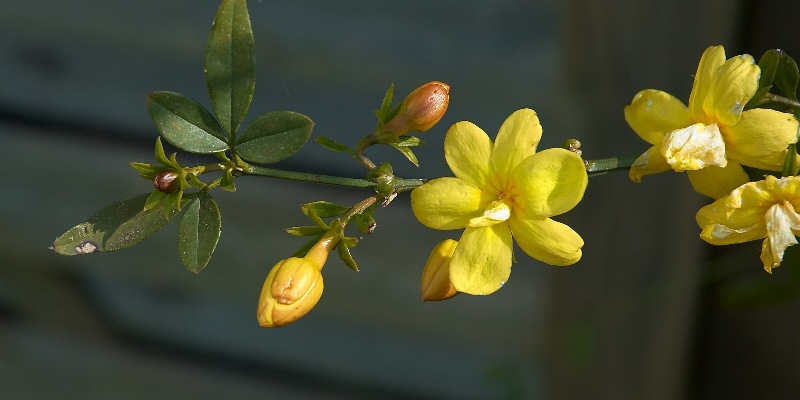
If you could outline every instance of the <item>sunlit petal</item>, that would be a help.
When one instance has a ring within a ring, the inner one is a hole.
[[[508,221],[513,235],[517,243],[523,251],[532,257],[547,264],[558,266],[564,266],[573,264],[580,260],[582,253],[581,249],[584,243],[580,235],[567,225],[548,218],[542,219],[518,218],[514,216]]]
[[[492,141],[482,129],[467,120],[454,124],[449,128],[445,137],[444,145],[445,159],[455,176],[481,189],[490,188],[490,179],[494,173],[491,163]]]
[[[667,171],[671,169],[671,167],[661,153],[661,145],[655,145],[637,158],[633,163],[629,171],[629,178],[633,181],[639,183],[642,177],[648,175]]]
[[[521,109],[511,114],[501,126],[497,135],[491,157],[495,170],[499,176],[501,186],[505,186],[507,180],[513,170],[525,159],[536,152],[536,147],[541,138],[542,129],[536,112],[530,109]]]
[[[701,194],[716,199],[727,196],[735,189],[749,181],[749,177],[742,167],[736,162],[729,161],[725,167],[711,166],[698,170],[686,171],[694,190]]]
[[[507,223],[501,223],[489,227],[473,228],[467,228],[461,236],[450,264],[450,279],[456,291],[477,295],[488,295],[500,288],[509,279],[512,261],[512,235]]]
[[[753,96],[758,88],[758,82],[760,75],[760,68],[756,65],[752,56],[748,55],[740,55],[727,60],[718,70],[712,79],[711,86],[703,106],[707,115],[716,115],[715,119],[724,125],[733,125],[740,119],[744,106]]]
[[[738,123],[732,126],[723,127],[721,131],[726,143],[726,149],[729,159],[738,161],[742,164],[756,168],[777,171],[782,169],[788,145],[796,142],[798,131],[798,122],[792,114],[784,113],[769,109],[752,109],[744,112]]]
[[[624,108],[625,118],[630,127],[643,139],[653,145],[660,143],[665,134],[692,124],[688,108],[679,100],[668,93],[656,90],[649,89],[638,92],[630,104]]]
[[[421,223],[430,228],[444,230],[465,228],[471,219],[482,215],[486,206],[494,199],[476,187],[457,178],[447,177],[432,180],[413,190],[411,194],[411,204],[413,213]]]
[[[562,149],[546,149],[528,158],[514,170],[512,192],[514,209],[520,210],[529,217],[539,219],[561,214],[575,207],[583,197],[588,181],[586,169],[582,159],[575,153]]]
[[[704,103],[710,91],[713,78],[719,67],[723,65],[725,61],[725,54],[723,46],[714,46],[706,49],[703,54],[699,63],[695,76],[689,100],[689,109],[694,120],[698,122],[711,123],[707,118],[704,109]]]

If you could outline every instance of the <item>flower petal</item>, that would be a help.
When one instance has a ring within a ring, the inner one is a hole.
[[[539,219],[561,214],[571,209],[581,201],[588,182],[588,178],[585,166],[580,156],[564,149],[552,148],[535,154],[527,158],[514,171],[512,177],[511,190],[513,202],[512,209],[516,212],[522,212],[528,217]]]
[[[667,171],[671,169],[671,167],[661,153],[661,145],[655,145],[637,158],[633,163],[629,171],[629,178],[633,181],[639,183],[643,176]]]
[[[643,139],[653,145],[660,143],[665,134],[674,130],[691,125],[691,117],[687,107],[679,100],[668,93],[651,89],[638,92],[630,104],[624,108],[625,119],[631,128]]]
[[[738,163],[729,161],[725,167],[710,166],[700,170],[686,171],[694,190],[701,194],[716,199],[727,196],[735,189],[749,181],[749,177],[742,167]]]
[[[746,183],[732,191],[729,196],[720,198],[711,204],[701,208],[696,215],[696,221],[702,229],[701,238],[711,244],[720,245],[739,243],[760,239],[766,237],[767,233],[764,217],[773,197],[770,192],[766,190],[766,185],[764,181]]]
[[[737,124],[721,128],[726,145],[726,149],[729,159],[734,160],[751,167],[776,171],[781,170],[784,162],[788,145],[796,142],[798,131],[798,122],[792,114],[784,113],[775,110],[758,108],[745,111]]]
[[[491,189],[490,180],[494,175],[493,168],[491,164],[492,141],[484,131],[473,123],[466,121],[462,121],[452,125],[448,130],[444,142],[445,159],[455,176],[479,188],[487,190]]]
[[[507,180],[511,173],[522,161],[536,152],[536,147],[542,137],[542,129],[536,112],[530,109],[521,109],[511,114],[504,122],[500,128],[495,141],[491,157],[494,168],[501,180]],[[499,182],[500,186],[505,186],[506,182]]]
[[[466,227],[471,219],[483,215],[484,209],[493,199],[476,187],[458,178],[446,177],[432,180],[411,191],[411,205],[413,213],[422,224],[430,228],[443,230],[458,229]]]
[[[727,163],[724,141],[717,124],[705,125],[701,123],[696,123],[685,128],[676,130],[665,135],[661,145],[661,153],[672,169],[678,172],[689,170],[697,170],[711,166],[724,167]]]
[[[784,254],[786,248],[798,243],[793,230],[800,230],[800,217],[790,202],[785,201],[782,203],[778,203],[770,207],[767,211],[765,216],[768,238],[762,250],[762,261],[767,272],[771,272],[771,268],[779,266]],[[763,252],[768,249],[771,256],[771,265],[767,265]]]
[[[517,218],[513,215],[509,222],[513,236],[523,251],[533,258],[548,264],[558,266],[564,266],[573,264],[580,260],[582,253],[581,249],[584,243],[580,235],[567,225],[548,218],[544,219]]]
[[[712,80],[710,89],[703,105],[706,114],[710,116],[716,115],[716,120],[725,125],[733,125],[740,119],[744,106],[757,91],[760,74],[760,69],[751,55],[740,55],[727,60],[717,71]]]
[[[711,123],[713,121],[708,121],[704,107],[704,103],[710,91],[713,78],[719,67],[723,65],[725,61],[725,52],[723,46],[714,46],[706,49],[702,56],[698,66],[689,100],[689,109],[693,119],[697,122]]]
[[[476,295],[488,295],[499,289],[509,278],[511,269],[513,244],[510,230],[507,224],[501,223],[489,227],[473,228],[467,228],[461,236],[450,264],[450,280],[453,286],[457,291]]]

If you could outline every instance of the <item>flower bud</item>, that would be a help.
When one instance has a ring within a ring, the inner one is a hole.
[[[449,94],[450,86],[442,82],[432,81],[419,87],[412,92],[405,98],[401,104],[397,115],[384,126],[384,130],[394,133],[399,136],[411,132],[425,132],[434,126],[444,116],[449,104]]]
[[[449,269],[450,263],[458,242],[450,238],[439,243],[432,251],[427,261],[422,274],[421,283],[422,301],[435,301],[448,299],[458,294],[458,293],[451,283],[449,276]]]
[[[316,305],[323,292],[323,281],[321,273],[321,265],[317,266],[311,259],[292,257],[278,262],[270,271],[263,285],[259,300],[258,315],[259,324],[263,327],[279,327],[292,323],[306,314]]]
[[[155,188],[160,191],[168,194],[175,193],[180,187],[180,182],[178,178],[180,176],[174,171],[166,170],[159,173],[154,177],[153,182]]]

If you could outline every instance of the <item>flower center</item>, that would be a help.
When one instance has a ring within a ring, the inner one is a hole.
[[[725,152],[725,143],[717,124],[706,125],[701,123],[697,123],[687,127],[673,131],[665,135],[661,143],[661,152],[667,162],[675,171],[680,172],[688,170],[699,170],[709,166],[725,167],[727,163]]]
[[[483,213],[480,217],[472,218],[467,225],[470,227],[484,227],[491,226],[509,219],[511,214],[511,206],[512,202],[511,197],[508,193],[502,193],[498,199],[488,204]]]

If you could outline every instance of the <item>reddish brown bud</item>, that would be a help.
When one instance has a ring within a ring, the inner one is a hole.
[[[394,133],[398,135],[403,135],[409,132],[425,132],[434,126],[444,116],[449,104],[449,94],[450,86],[444,83],[437,81],[432,81],[417,88],[406,97],[401,104],[398,114],[384,126],[384,130]]]
[[[161,192],[169,194],[174,193],[180,188],[180,183],[178,179],[178,174],[173,171],[163,171],[156,175],[153,181],[154,187]]]

